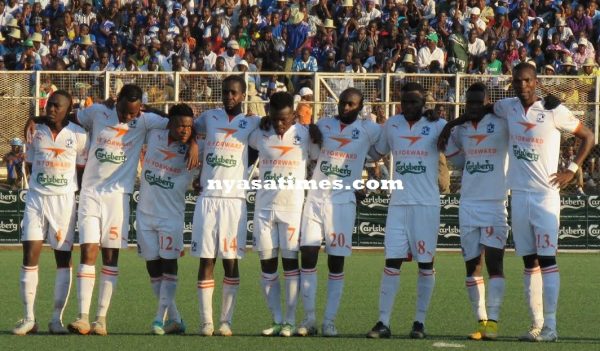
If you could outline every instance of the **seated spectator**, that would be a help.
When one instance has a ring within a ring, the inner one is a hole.
[[[232,72],[241,60],[241,58],[238,54],[239,48],[240,48],[238,42],[234,40],[230,40],[227,44],[227,51],[219,56],[224,58],[225,62],[225,71]]]
[[[487,50],[485,43],[482,39],[478,38],[478,34],[476,30],[473,29],[469,31],[469,40],[468,49],[469,55],[473,56],[474,57],[480,57],[486,54]]]
[[[420,71],[424,71],[428,69],[428,67],[432,61],[438,61],[442,69],[444,68],[445,58],[444,53],[442,49],[438,47],[438,36],[436,33],[432,33],[427,36],[427,46],[421,48],[418,52],[417,61],[418,67]]]

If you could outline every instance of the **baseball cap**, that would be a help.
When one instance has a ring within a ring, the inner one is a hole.
[[[244,67],[249,68],[249,65],[247,61],[245,60],[240,60],[237,65],[240,66],[238,65],[246,66]]]
[[[173,6],[173,10],[180,10],[182,9],[182,5],[179,3],[175,3]]]
[[[227,48],[237,49],[241,48],[239,46],[239,43],[235,40],[230,40],[227,44]]]
[[[473,7],[475,8],[472,8],[471,13],[471,15],[479,15],[481,14],[481,10],[477,7]]]
[[[304,87],[300,89],[299,94],[302,97],[310,95],[313,95],[313,91],[309,88],[308,87]]]
[[[426,36],[427,41],[428,40],[430,40],[436,43],[438,42],[439,38],[437,33],[431,33]]]
[[[582,45],[587,46],[588,44],[588,40],[585,38],[580,38],[578,42],[578,45]]]

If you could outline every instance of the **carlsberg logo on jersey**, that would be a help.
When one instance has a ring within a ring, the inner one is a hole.
[[[122,151],[118,154],[112,153],[114,152],[109,152],[106,150],[102,148],[98,148],[95,152],[95,156],[99,162],[103,163],[107,162],[115,164],[121,164],[125,162],[127,158]]]
[[[1,193],[0,194],[0,203],[5,204],[11,204],[17,202],[17,196],[16,194],[12,194],[12,192],[7,193],[9,194]]]
[[[366,235],[371,236],[379,235],[383,236],[385,233],[385,226],[382,225],[369,222],[361,222],[359,225],[359,232]]]
[[[482,163],[481,164],[478,160],[477,162],[467,161],[465,165],[466,170],[469,174],[482,173],[488,173],[493,171],[494,169],[494,165],[487,160],[484,161],[486,162]]]
[[[0,221],[0,232],[9,233],[10,233],[14,232],[18,230],[18,224],[13,222],[12,218],[9,222]]]
[[[266,171],[264,175],[264,179],[262,180],[272,180],[277,182],[280,178],[281,179],[287,182],[295,183],[296,178],[295,177],[294,178],[292,172],[291,174],[290,172],[288,176],[285,176],[281,173],[277,173],[269,171]]]
[[[351,175],[351,171],[352,170],[348,169],[348,165],[346,165],[342,168],[336,165],[334,165],[326,161],[322,161],[320,165],[320,171],[326,175],[329,176],[333,175],[336,176],[343,178],[347,177]]]
[[[559,239],[571,238],[575,239],[584,237],[586,234],[586,227],[582,228],[581,225],[577,225],[577,229],[569,226],[561,226],[559,230]]]
[[[522,149],[517,145],[513,145],[513,153],[516,158],[530,162],[537,161],[539,160],[539,154],[535,153],[535,150],[531,149],[533,150]]]
[[[62,175],[58,176],[54,175],[50,175],[42,173],[38,173],[36,177],[36,181],[41,185],[46,187],[51,186],[60,187],[67,186],[68,184],[68,180]]]
[[[581,209],[585,208],[586,204],[585,200],[582,198],[573,198],[561,197],[561,210],[564,209]]]
[[[164,178],[159,175],[155,175],[152,171],[148,170],[144,173],[144,178],[151,186],[154,185],[164,189],[173,189],[175,184],[175,183],[171,181],[171,177],[168,177]]]
[[[397,162],[396,163],[396,172],[400,174],[400,175],[409,174],[422,174],[426,172],[426,166],[422,164],[422,161],[418,161],[416,165],[411,162],[405,162],[399,161]]]
[[[237,164],[237,160],[235,160],[233,155],[230,155],[230,158],[228,159],[223,156],[217,156],[213,153],[209,153],[206,158],[206,160],[207,164],[214,168],[220,166],[228,168],[235,167]]]

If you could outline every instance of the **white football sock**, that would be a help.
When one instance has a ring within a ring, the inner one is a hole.
[[[203,280],[197,282],[197,288],[200,313],[200,319],[201,323],[213,323],[213,314],[212,301],[215,284],[214,280]]]
[[[180,322],[181,318],[179,314],[174,305],[174,301],[176,293],[178,278],[176,275],[174,275],[163,273],[159,301],[159,305],[156,316],[156,320],[163,321],[167,309],[175,309],[168,318]]]
[[[82,315],[89,315],[90,308],[92,296],[93,291],[95,282],[95,265],[90,265],[80,264],[79,266],[77,275],[78,287],[77,292],[78,290],[79,314]]]
[[[500,309],[503,301],[505,290],[505,278],[502,276],[491,276],[488,282],[487,303],[488,320],[499,321]]]
[[[103,266],[101,272],[100,285],[99,289],[98,302],[98,306],[97,317],[106,317],[113,293],[116,289],[119,271],[118,267],[108,266]]]
[[[38,266],[22,266],[20,274],[20,290],[22,299],[24,306],[24,318],[28,320],[35,320],[34,307],[37,288],[38,282]]]
[[[465,278],[465,284],[468,294],[469,298],[472,308],[472,310],[478,321],[486,321],[488,318],[486,310],[485,287],[485,283],[483,277],[479,276],[473,276]]]
[[[162,276],[160,277],[151,277],[150,279],[151,287],[155,297],[159,298],[160,294],[160,290],[162,281]]]
[[[223,282],[222,299],[221,314],[220,323],[226,322],[231,324],[232,318],[234,311],[236,302],[237,294],[239,288],[240,278],[238,277],[232,278],[228,277],[224,277]]]
[[[296,319],[296,311],[298,298],[300,278],[300,270],[296,269],[297,270],[284,271],[285,283],[285,290],[286,312],[285,322],[292,325],[295,325]]]
[[[556,330],[556,314],[559,294],[560,286],[560,279],[559,270],[557,265],[541,268],[543,285],[543,300],[544,322],[544,326],[553,329],[551,330]]]
[[[308,320],[315,321],[316,319],[316,300],[317,278],[317,269],[316,268],[312,269],[301,269],[301,290],[303,299],[303,303],[305,316]]]
[[[53,321],[62,321],[63,313],[69,296],[72,280],[71,276],[72,270],[69,266],[69,268],[58,268],[56,274],[55,280],[54,301],[54,310],[52,318]]]
[[[435,270],[431,270],[419,269],[417,284],[417,306],[414,320],[420,322],[424,324],[433,291],[435,284]]]
[[[544,322],[543,305],[543,285],[541,271],[540,267],[533,268],[524,268],[524,285],[525,299],[528,304],[530,316],[532,320],[533,325],[537,327],[542,328]]]
[[[329,273],[328,279],[327,296],[325,312],[324,316],[324,320],[329,321],[334,321],[338,311],[343,291],[344,283],[344,272],[340,273]]]
[[[273,321],[278,324],[282,324],[282,315],[280,298],[281,292],[280,283],[279,279],[279,275],[276,273],[271,274],[262,272],[261,277],[261,285],[268,307],[272,313]]]
[[[396,269],[385,266],[382,274],[379,301],[379,319],[385,326],[389,326],[394,303],[400,284],[400,269]]]

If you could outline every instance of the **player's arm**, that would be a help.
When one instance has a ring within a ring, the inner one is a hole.
[[[372,130],[374,131],[372,138],[371,147],[369,148],[368,155],[372,158],[374,162],[378,161],[391,151],[391,149],[388,140],[387,131],[390,130],[389,126],[391,118],[387,120],[382,129],[379,125],[376,125],[377,129]]]
[[[465,123],[469,120],[467,116],[463,114],[459,117],[452,120],[446,123],[439,135],[437,145],[439,150],[443,152],[445,151],[451,134],[454,127],[461,125]]]
[[[580,123],[578,128],[573,133],[581,142],[578,150],[575,156],[575,158],[568,167],[569,168],[551,175],[550,183],[559,187],[562,188],[569,184],[584,161],[586,159],[595,143],[594,139],[594,135],[592,131],[584,125]]]
[[[444,152],[447,160],[455,167],[459,169],[463,169],[465,161],[465,156],[460,137],[460,129],[454,129],[449,137],[447,146]]]
[[[82,183],[82,179],[88,155],[90,139],[88,138],[86,133],[76,133],[77,143],[76,170],[76,174],[78,186],[79,189],[81,189]]]

